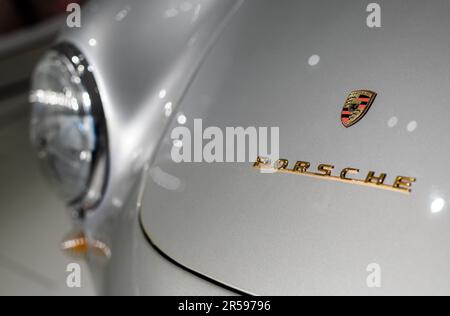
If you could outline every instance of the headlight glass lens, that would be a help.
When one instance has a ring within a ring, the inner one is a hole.
[[[36,150],[39,161],[52,185],[69,204],[80,203],[89,196],[89,205],[93,203],[100,198],[102,187],[91,188],[96,174],[100,173],[103,178],[106,174],[105,147],[106,132],[103,128],[105,124],[97,89],[90,68],[84,57],[71,46],[65,51],[55,49],[48,52],[43,58],[37,67],[32,80],[32,90],[30,94],[30,101],[32,105],[31,136],[32,143]]]

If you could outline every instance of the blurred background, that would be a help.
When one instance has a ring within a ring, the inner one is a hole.
[[[29,114],[28,95],[30,76],[36,63],[57,36],[58,30],[64,27],[67,15],[66,8],[69,3],[85,3],[81,0],[0,0],[0,184],[0,295],[93,295],[94,293],[88,270],[84,264],[66,256],[60,250],[59,245],[63,238],[71,229],[70,221],[65,206],[49,189],[39,170],[29,143]],[[66,286],[67,265],[74,262],[80,263],[82,267],[82,287],[78,289],[71,289]]]

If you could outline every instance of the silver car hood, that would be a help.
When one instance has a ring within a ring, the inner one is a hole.
[[[170,157],[172,145],[170,133],[176,122],[169,129],[150,168],[148,181],[142,200],[142,221],[145,231],[158,248],[182,265],[238,289],[255,294],[425,294],[450,293],[450,283],[447,277],[450,260],[450,210],[446,204],[438,214],[432,206],[436,198],[448,202],[450,191],[448,158],[450,154],[450,107],[446,94],[450,86],[450,42],[448,38],[450,26],[448,1],[434,1],[429,7],[420,1],[379,1],[382,7],[382,28],[372,30],[366,26],[366,6],[359,1],[285,1],[260,0],[244,2],[206,58],[182,100],[179,109],[188,119],[187,126],[192,128],[193,119],[202,117],[204,126],[231,127],[236,126],[280,126],[280,153],[283,159],[310,161],[313,169],[320,163],[334,164],[337,170],[347,167],[359,167],[363,178],[368,171],[385,172],[389,184],[399,175],[417,177],[410,195],[367,187],[284,174],[260,174],[248,163],[173,163]],[[376,101],[369,113],[359,124],[347,129],[339,122],[342,106],[349,92],[361,88],[379,92]],[[374,262],[382,271],[382,288],[374,289],[367,287],[367,267]],[[309,57],[316,54],[322,58],[314,68],[308,64]]]

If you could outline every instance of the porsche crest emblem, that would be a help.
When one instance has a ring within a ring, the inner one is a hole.
[[[346,101],[343,109],[341,115],[341,121],[343,125],[347,128],[351,127],[362,119],[369,110],[375,99],[377,95],[375,92],[367,90],[358,90],[350,93]]]

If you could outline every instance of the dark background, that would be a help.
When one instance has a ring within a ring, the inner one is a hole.
[[[0,35],[25,27],[31,27],[36,24],[43,21],[48,18],[65,12],[68,4],[71,3],[81,3],[81,0],[0,0]]]
[[[82,289],[69,289],[66,285],[66,268],[69,263],[78,262],[61,253],[59,246],[65,235],[71,231],[71,225],[66,207],[49,188],[38,167],[29,140],[30,107],[28,103],[28,98],[31,74],[36,63],[42,55],[51,45],[60,30],[64,28],[67,16],[66,7],[68,3],[83,2],[74,0],[0,0],[0,295],[90,295],[94,293],[88,270],[83,262],[79,262],[82,267]]]

